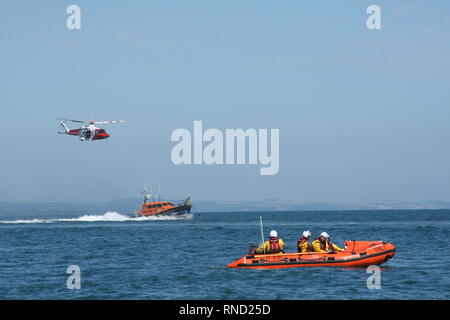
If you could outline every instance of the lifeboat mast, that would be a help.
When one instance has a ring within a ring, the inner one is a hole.
[[[141,193],[144,197],[143,204],[147,203],[150,198],[153,202],[153,194],[150,192],[149,194],[147,190],[147,185],[144,185],[144,189]]]

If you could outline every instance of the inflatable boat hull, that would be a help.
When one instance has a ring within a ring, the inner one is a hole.
[[[226,266],[232,268],[255,269],[262,269],[260,268],[273,269],[295,267],[366,267],[372,265],[381,265],[394,257],[396,249],[395,246],[389,243],[378,241],[345,241],[345,251],[333,254],[329,253],[296,253],[274,254],[267,255],[261,254],[247,255]]]

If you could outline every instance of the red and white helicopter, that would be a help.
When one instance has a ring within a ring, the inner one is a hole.
[[[63,131],[58,131],[59,134],[66,134],[70,135],[79,136],[80,141],[90,141],[106,139],[111,136],[103,129],[95,126],[95,124],[104,124],[123,123],[123,120],[119,120],[103,121],[99,122],[91,120],[87,121],[74,120],[61,118],[56,118],[61,121],[59,128]],[[67,121],[79,123],[83,123],[87,124],[78,129],[74,129],[70,130],[66,124]]]

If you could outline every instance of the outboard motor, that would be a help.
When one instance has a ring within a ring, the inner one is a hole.
[[[257,245],[259,244],[252,243],[249,248],[249,254],[254,255],[252,254],[256,254],[256,252],[259,246]]]

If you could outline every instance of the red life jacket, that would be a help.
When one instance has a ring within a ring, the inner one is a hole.
[[[272,237],[268,239],[270,247],[269,252],[270,253],[278,253],[282,252],[282,249],[279,243],[279,239],[275,237]]]
[[[309,243],[307,238],[303,237],[302,238],[298,240],[297,245],[298,252],[301,252],[301,248],[300,246],[304,243],[306,242],[308,244],[307,251],[308,252],[312,252],[313,250],[313,249],[310,243]]]

